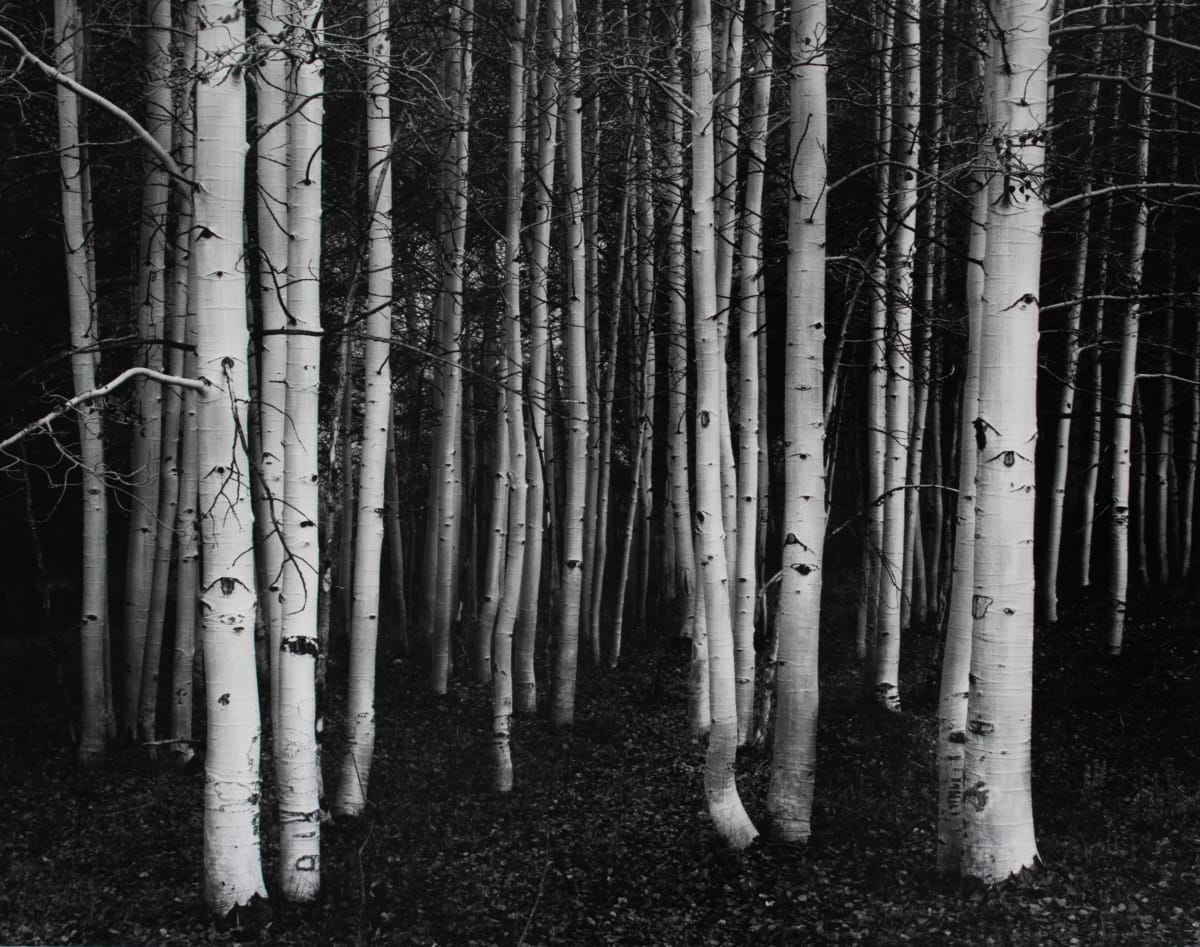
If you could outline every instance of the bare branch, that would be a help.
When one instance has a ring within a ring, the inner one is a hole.
[[[135,135],[158,159],[169,174],[190,189],[197,187],[192,179],[186,176],[171,156],[137,120],[122,108],[40,58],[28,49],[17,36],[5,27],[0,26],[0,39],[15,49],[20,55],[22,60],[33,64],[52,80],[67,87],[82,97],[108,111],[132,129]]]
[[[81,393],[66,401],[57,408],[27,425],[21,430],[0,442],[0,451],[4,451],[29,435],[41,429],[48,430],[52,422],[80,404],[102,397],[110,393],[132,378],[140,376],[166,384],[175,385],[199,391],[205,390],[205,383],[201,381],[167,374],[143,367],[134,367],[124,371],[105,384]]]

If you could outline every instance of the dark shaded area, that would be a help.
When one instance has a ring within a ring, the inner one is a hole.
[[[379,731],[368,815],[357,823],[325,826],[322,900],[302,909],[271,900],[214,925],[200,909],[201,773],[161,771],[126,754],[95,775],[77,774],[52,691],[4,690],[0,755],[0,943],[597,944],[1187,944],[1200,938],[1200,650],[1195,593],[1158,594],[1133,604],[1126,655],[1112,660],[1099,653],[1101,602],[1088,596],[1063,607],[1064,623],[1037,638],[1035,805],[1044,868],[987,892],[945,884],[933,875],[935,788],[931,691],[920,660],[913,662],[906,714],[884,718],[862,702],[851,660],[851,617],[834,609],[825,638],[821,748],[814,840],[806,849],[758,843],[742,855],[722,851],[706,824],[701,786],[702,754],[685,734],[684,649],[662,647],[633,653],[617,673],[582,672],[575,730],[555,733],[543,719],[518,721],[515,733],[516,790],[507,798],[489,791],[488,689],[460,682],[446,699],[426,696],[424,669],[408,661],[387,661],[381,669]],[[741,787],[753,816],[762,817],[769,756],[750,750],[741,757]],[[340,721],[331,713],[326,729],[326,772],[336,763]],[[272,886],[274,838],[266,832],[268,887]],[[33,645],[8,657],[32,662],[39,652]],[[264,813],[274,804],[268,760]]]

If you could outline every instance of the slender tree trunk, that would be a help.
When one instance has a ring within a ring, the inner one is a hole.
[[[375,738],[376,655],[378,639],[388,449],[391,438],[391,346],[393,279],[390,78],[391,54],[389,8],[385,0],[371,3],[366,22],[366,43],[368,68],[366,109],[368,222],[367,247],[366,339],[364,345],[364,412],[357,492],[355,541],[347,705],[348,737],[334,807],[340,815],[359,817],[366,804]]]
[[[100,765],[106,757],[108,728],[105,687],[105,665],[107,610],[107,514],[101,405],[89,399],[77,407],[83,502],[81,549],[82,563],[82,591],[80,639],[81,711],[77,759],[84,768]],[[86,245],[92,238],[86,229],[80,143],[80,106],[77,95],[63,83],[56,83],[59,157],[72,375],[77,395],[95,388],[99,338],[94,289],[88,270]],[[55,60],[58,70],[73,79],[77,71],[77,44],[82,43],[82,16],[75,0],[56,0],[54,7]]]
[[[1087,432],[1084,439],[1085,453],[1082,463],[1083,479],[1080,494],[1081,521],[1079,535],[1079,583],[1084,588],[1091,586],[1092,547],[1095,519],[1095,502],[1101,466],[1103,416],[1102,365],[1100,342],[1103,336],[1105,309],[1104,295],[1108,284],[1108,253],[1101,247],[1095,280],[1096,292],[1100,297],[1097,301],[1094,319],[1094,338],[1091,345],[1085,389],[1088,395],[1087,408],[1083,416],[1088,419]],[[1099,233],[1107,233],[1111,225],[1112,209],[1112,196],[1106,196],[1104,200]]]
[[[294,4],[287,15],[294,35],[289,46],[300,56],[294,72],[294,106],[289,119],[288,192],[288,250],[287,345],[284,450],[284,507],[282,513],[282,538],[287,557],[283,569],[282,622],[278,656],[278,725],[274,745],[280,828],[280,886],[287,901],[307,902],[315,898],[320,888],[320,812],[316,725],[316,659],[318,652],[319,545],[320,495],[318,471],[318,435],[320,363],[320,297],[323,104],[321,3],[305,0]]]
[[[284,436],[286,428],[287,312],[288,201],[287,197],[288,147],[287,96],[288,88],[288,64],[282,45],[285,28],[277,5],[281,0],[261,0],[258,9],[258,41],[263,52],[255,92],[259,135],[256,145],[257,216],[260,334],[258,342],[259,376],[257,413],[259,454],[255,481],[259,496],[256,540],[261,608],[268,627],[268,642],[272,671],[271,702],[272,734],[278,735],[278,668],[281,636],[284,551],[281,530],[284,495]]]
[[[690,485],[690,436],[687,410],[689,350],[688,344],[683,152],[685,131],[681,110],[682,86],[677,53],[682,41],[682,7],[670,7],[672,51],[667,67],[666,136],[665,173],[662,201],[667,222],[667,247],[663,278],[667,296],[669,325],[667,340],[668,386],[667,428],[672,527],[676,538],[677,587],[682,605],[679,634],[691,639],[688,693],[688,721],[692,736],[699,739],[710,730],[710,712],[707,633],[702,603],[703,595],[696,576],[696,557]]]
[[[1089,253],[1092,200],[1085,198],[1080,216],[1072,270],[1065,292],[1069,302],[1066,313],[1065,342],[1066,349],[1054,436],[1054,449],[1050,493],[1046,499],[1048,504],[1045,548],[1040,551],[1037,588],[1040,620],[1048,624],[1057,622],[1058,575],[1061,556],[1063,521],[1069,465],[1069,452],[1080,355],[1080,321]],[[1084,141],[1093,141],[1100,102],[1100,80],[1090,81],[1085,113]],[[1101,71],[1103,59],[1103,33],[1097,33],[1095,52],[1095,68]],[[1107,4],[1101,3],[1097,13],[1097,28],[1103,30],[1107,19]],[[1085,194],[1091,189],[1091,167],[1085,169],[1083,187]]]
[[[962,873],[988,883],[998,882],[1035,861],[1030,772],[1034,582],[1033,544],[1035,491],[1034,460],[1036,437],[1037,318],[1043,214],[1044,139],[1050,10],[1041,0],[1010,0],[996,9],[997,49],[988,66],[989,128],[996,152],[989,193],[980,355],[979,406],[975,426],[977,503],[972,638],[962,800],[963,824]]]
[[[906,478],[909,438],[912,359],[909,353],[911,339],[915,221],[919,161],[920,49],[919,12],[915,0],[907,0],[897,12],[899,100],[893,114],[899,141],[899,169],[893,204],[894,228],[890,250],[888,292],[885,497],[884,501],[883,572],[880,581],[880,603],[877,617],[874,692],[879,707],[896,712],[901,708],[898,684],[901,635],[901,603],[904,581]]]
[[[565,496],[560,524],[562,543],[552,714],[553,724],[564,727],[573,723],[581,597],[583,582],[584,507],[587,479],[588,394],[585,311],[586,261],[583,232],[582,102],[580,84],[579,22],[575,0],[567,0],[563,5],[563,60],[565,72],[564,137],[565,168],[566,304],[563,309],[565,452]]]
[[[938,814],[937,867],[944,875],[957,876],[961,869],[962,839],[963,768],[971,654],[974,577],[977,451],[974,447],[974,423],[978,415],[984,273],[983,262],[987,244],[988,187],[984,180],[977,180],[971,211],[966,273],[967,343],[963,390],[959,419],[958,493],[955,511],[954,545],[951,555],[951,588],[945,625],[938,709]]]
[[[242,59],[245,40],[244,10],[236,0],[211,0],[202,10],[197,46],[202,78],[196,89],[196,148],[195,247],[198,375],[206,384],[198,399],[201,534],[203,543],[200,604],[203,624],[207,725],[204,824],[204,899],[210,911],[219,916],[266,893],[262,878],[258,829],[261,792],[259,765],[261,733],[254,649],[255,593],[252,520],[246,447],[238,432],[246,430],[248,332],[242,256],[246,106]]]
[[[710,730],[705,770],[705,791],[709,811],[720,839],[736,850],[748,846],[758,834],[742,805],[734,778],[737,736],[732,633],[722,504],[720,427],[723,362],[718,327],[719,316],[715,280],[716,259],[714,210],[712,44],[710,0],[691,0],[692,121],[692,285],[697,383],[696,414],[696,544],[708,627],[710,696]]]
[[[737,547],[734,612],[735,664],[739,745],[751,739],[754,727],[755,669],[754,628],[757,602],[758,546],[757,541],[760,455],[761,451],[758,335],[764,330],[759,306],[763,295],[762,254],[763,196],[771,87],[775,0],[759,0],[756,7],[748,68],[751,80],[751,99],[746,121],[748,160],[742,216],[737,321],[739,378]]]
[[[1108,650],[1113,654],[1120,654],[1124,634],[1129,565],[1130,461],[1136,364],[1141,306],[1137,296],[1141,294],[1149,210],[1145,195],[1139,193],[1135,207],[1135,218],[1130,237],[1127,279],[1133,297],[1126,305],[1120,326],[1120,352],[1116,377],[1111,455],[1112,513],[1109,542],[1110,590],[1106,632]],[[1152,17],[1146,26],[1143,40],[1137,127],[1138,141],[1135,175],[1139,185],[1146,182],[1149,168],[1151,99],[1148,94],[1151,90],[1155,43],[1155,21]]]
[[[561,39],[561,6],[559,0],[546,0],[544,7],[546,45],[545,61],[539,85],[537,147],[530,229],[529,347],[530,359],[527,386],[528,427],[526,437],[527,475],[526,545],[518,619],[514,634],[514,702],[517,713],[531,713],[536,709],[537,693],[534,661],[543,563],[543,542],[546,526],[546,420],[549,291],[548,277],[559,102],[557,56]]]
[[[883,557],[887,454],[887,372],[886,349],[887,321],[887,277],[885,251],[888,235],[892,125],[891,119],[892,49],[890,8],[876,8],[877,23],[874,30],[879,81],[875,139],[877,148],[875,250],[872,266],[873,291],[870,304],[869,354],[870,366],[867,382],[867,448],[868,460],[867,521],[867,551],[871,559],[867,580],[867,596],[864,602],[866,635],[861,654],[864,683],[874,689],[878,662],[879,612],[883,583],[891,578]]]
[[[781,592],[778,616],[779,652],[776,674],[777,703],[773,759],[767,805],[773,836],[785,841],[805,841],[809,838],[816,762],[818,691],[818,647],[826,515],[823,382],[824,364],[827,113],[825,37],[827,29],[825,2],[814,0],[793,11],[791,27],[790,134],[792,152],[788,236],[788,314],[785,372],[785,481]]]
[[[445,694],[449,681],[451,630],[457,603],[457,577],[463,503],[463,483],[458,459],[462,422],[462,353],[465,244],[468,202],[468,170],[471,79],[472,68],[473,1],[449,4],[448,38],[452,48],[446,69],[453,126],[443,168],[443,182],[449,206],[443,238],[443,313],[442,344],[445,360],[443,364],[443,414],[436,440],[436,465],[440,473],[437,557],[437,585],[432,644],[431,687],[435,694]]]
[[[131,461],[132,496],[125,580],[121,706],[119,723],[124,739],[136,739],[157,536],[159,481],[162,445],[162,393],[160,384],[140,376],[134,382],[138,419],[133,434]],[[154,159],[147,156],[142,189],[142,209],[137,262],[137,325],[142,347],[139,358],[146,367],[162,372],[165,305],[165,260],[169,182],[166,170]],[[148,27],[142,36],[147,63],[146,129],[164,151],[170,148],[172,107],[170,89],[170,57],[168,51],[170,20],[170,0],[147,0]]]

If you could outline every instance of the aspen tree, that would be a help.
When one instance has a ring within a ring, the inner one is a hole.
[[[965,280],[966,312],[966,344],[964,378],[959,418],[958,492],[955,511],[954,545],[951,554],[951,586],[946,618],[937,717],[938,807],[937,866],[941,873],[957,877],[961,867],[962,839],[963,767],[971,650],[976,502],[976,472],[978,453],[974,448],[974,420],[978,415],[981,330],[988,193],[986,181],[978,177],[971,208]]]
[[[1078,546],[1078,565],[1080,586],[1086,588],[1091,585],[1092,548],[1095,523],[1095,501],[1100,475],[1103,425],[1102,410],[1103,397],[1102,386],[1103,369],[1099,341],[1103,336],[1106,306],[1105,294],[1108,283],[1108,268],[1109,258],[1106,248],[1102,246],[1098,254],[1097,273],[1094,281],[1099,295],[1093,318],[1094,331],[1084,388],[1088,395],[1087,407],[1082,415],[1089,420],[1084,437],[1083,477],[1079,502],[1081,517]],[[1103,234],[1110,230],[1113,204],[1110,193],[1103,198],[1098,233]]]
[[[178,498],[178,441],[181,392],[143,379],[140,389],[146,436],[158,438],[157,448],[148,452],[138,475],[154,483],[146,485],[146,503],[153,499],[140,563],[138,622],[145,608],[141,654],[135,663],[140,672],[132,705],[137,714],[124,725],[154,756],[159,676],[175,511]],[[183,367],[182,348],[171,345],[169,365],[164,353],[167,342],[179,342],[180,321],[168,308],[167,230],[170,190],[167,171],[151,156],[143,188],[144,256],[139,256],[139,278],[145,282],[145,296],[138,295],[151,341],[147,349],[147,366],[179,377]],[[147,5],[147,27],[143,36],[149,79],[145,124],[160,146],[169,150],[174,128],[171,88],[171,5],[169,0],[150,0]],[[135,438],[135,457],[142,443]]]
[[[281,527],[287,558],[283,565],[278,673],[278,730],[273,737],[280,826],[280,883],[285,899],[302,902],[315,899],[320,887],[320,814],[316,727],[316,658],[318,653],[319,525],[320,517],[318,421],[319,416],[321,219],[323,114],[322,11],[320,2],[295,1],[287,15],[298,62],[293,66],[294,100],[288,120],[288,149],[287,344],[284,450],[284,500]]]
[[[1042,231],[1049,7],[1040,0],[1010,0],[993,8],[997,38],[987,71],[992,166],[990,172],[981,336],[978,414],[973,423],[977,456],[973,618],[962,798],[963,827],[962,874],[992,884],[1036,862],[1030,779],[1033,607],[1034,456],[1037,431],[1036,397],[1038,301]]]
[[[723,363],[718,327],[714,209],[712,43],[710,0],[691,0],[692,121],[692,290],[696,363],[696,491],[695,534],[707,626],[710,691],[710,728],[704,779],[709,814],[722,841],[734,850],[748,846],[758,834],[742,805],[734,778],[737,738],[732,629],[722,505],[720,424]]]
[[[900,708],[898,681],[901,635],[901,611],[904,577],[906,478],[909,438],[912,359],[910,347],[911,338],[915,233],[919,154],[920,58],[919,8],[915,0],[904,0],[897,10],[898,76],[898,102],[894,110],[899,167],[893,202],[893,227],[888,264],[886,351],[887,365],[883,543],[876,634],[874,693],[880,707],[897,712]]]
[[[199,569],[197,392],[185,387],[180,408],[178,499],[173,526],[177,541],[175,609],[168,734],[173,762],[180,767],[193,759],[193,686]],[[183,358],[183,376],[196,378],[195,348],[196,344],[194,297],[195,268],[190,264],[194,237],[191,195],[180,194],[179,215],[173,251],[173,306],[176,320],[180,320]],[[196,54],[196,0],[188,0],[183,4],[178,41],[179,71],[186,79],[176,107],[175,128],[177,163],[190,173],[194,162],[194,117],[192,101]]]
[[[448,3],[447,37],[450,44],[445,72],[452,127],[442,161],[443,199],[447,204],[442,241],[443,282],[441,295],[442,323],[442,419],[435,438],[434,464],[441,481],[438,489],[435,604],[432,628],[431,688],[436,695],[446,693],[450,668],[450,634],[457,602],[457,576],[463,502],[463,485],[457,450],[462,438],[462,337],[468,186],[470,101],[473,66],[472,49],[473,1]]]
[[[688,696],[688,718],[691,735],[698,738],[710,731],[710,710],[707,632],[704,619],[703,592],[698,583],[690,485],[688,402],[688,344],[683,149],[682,87],[677,50],[682,41],[682,6],[670,6],[672,49],[667,68],[666,138],[663,201],[667,225],[667,248],[663,277],[668,303],[668,400],[667,429],[672,527],[676,537],[677,586],[683,605],[680,634],[691,638]]]
[[[597,526],[594,568],[591,582],[593,606],[590,617],[589,639],[594,649],[599,647],[601,632],[601,607],[607,569],[609,524],[610,520],[613,419],[619,332],[621,319],[624,282],[626,239],[629,228],[630,206],[634,199],[626,191],[622,196],[612,286],[612,302],[607,346],[608,356],[601,396],[601,420],[600,470],[597,494]],[[614,669],[618,663],[616,652],[610,652],[608,666]],[[612,618],[614,625],[619,625],[623,617],[619,610]]]
[[[1129,564],[1130,465],[1137,354],[1141,305],[1137,297],[1141,293],[1149,212],[1145,193],[1138,193],[1135,205],[1135,217],[1130,234],[1127,279],[1133,296],[1125,306],[1120,325],[1120,351],[1116,373],[1111,454],[1112,512],[1109,537],[1109,600],[1106,628],[1107,647],[1111,654],[1120,654],[1124,632]],[[1135,176],[1138,184],[1146,184],[1149,169],[1151,97],[1155,44],[1155,20],[1153,16],[1144,27],[1139,87]]]
[[[106,757],[108,724],[105,695],[105,667],[107,596],[107,501],[105,484],[102,415],[98,402],[88,399],[77,406],[83,503],[81,550],[82,560],[82,589],[80,637],[81,713],[77,756],[81,767],[98,766]],[[91,237],[85,228],[80,139],[80,106],[76,92],[60,81],[56,86],[61,201],[73,384],[77,395],[95,388],[98,334],[93,281],[89,277],[85,248]],[[82,17],[76,0],[54,0],[55,65],[62,74],[73,79],[77,71],[77,44],[82,43]]]
[[[771,85],[775,0],[759,0],[755,8],[748,66],[751,94],[746,120],[747,163],[739,256],[739,284],[737,315],[739,390],[738,394],[737,527],[734,616],[735,658],[739,743],[744,744],[752,737],[755,689],[754,625],[756,612],[759,547],[757,542],[760,456],[762,452],[758,338],[763,331],[762,210]]]
[[[131,458],[132,492],[124,592],[122,687],[119,725],[126,740],[136,738],[153,577],[159,506],[159,472],[162,448],[162,388],[158,382],[139,376],[134,382],[138,421],[134,428]],[[169,182],[166,169],[155,159],[147,156],[142,189],[142,211],[137,260],[137,327],[142,346],[139,357],[148,369],[164,370],[163,343],[165,320],[165,270]],[[147,69],[145,129],[164,152],[170,148],[172,108],[170,88],[170,0],[147,0],[148,27],[142,36]]]
[[[864,682],[874,688],[877,659],[879,608],[883,583],[891,579],[883,558],[887,440],[886,430],[887,382],[886,344],[887,322],[887,277],[885,251],[889,228],[888,206],[891,187],[890,160],[892,146],[891,97],[892,93],[891,44],[892,16],[890,6],[875,9],[874,50],[878,72],[878,97],[875,117],[876,171],[876,202],[872,272],[873,291],[870,299],[868,350],[869,366],[866,397],[867,431],[866,563],[864,596],[860,607],[864,613],[860,621],[865,633],[855,648],[862,663]]]
[[[272,734],[278,734],[278,668],[281,638],[284,549],[281,532],[285,492],[284,473],[284,436],[286,428],[287,350],[286,318],[288,282],[288,124],[287,119],[288,65],[283,45],[286,27],[281,16],[282,0],[262,0],[257,8],[258,44],[262,52],[255,88],[256,114],[259,130],[256,146],[257,217],[260,335],[258,342],[259,374],[257,413],[259,452],[255,485],[260,498],[257,512],[266,516],[256,520],[260,589],[260,607],[268,628],[268,646],[272,670],[271,704]]]
[[[504,386],[498,386],[495,392],[494,413],[494,445],[491,457],[491,495],[485,532],[487,539],[484,555],[484,576],[481,595],[476,613],[476,625],[472,645],[474,653],[473,669],[478,683],[489,684],[492,678],[492,635],[498,610],[503,580],[503,571],[506,554],[509,491],[510,442],[505,421],[507,414]],[[498,357],[494,362],[493,375],[499,378],[501,361]]]
[[[509,488],[506,560],[503,585],[494,631],[492,653],[492,725],[494,764],[493,785],[500,792],[511,791],[514,776],[511,752],[511,724],[514,705],[513,676],[513,640],[521,598],[527,539],[526,439],[523,412],[523,353],[521,329],[521,283],[520,246],[524,176],[523,154],[526,136],[526,0],[514,0],[509,35],[510,75],[508,111],[508,140],[504,246],[504,315],[503,394],[504,412],[497,436],[508,438],[509,460],[506,474]]]
[[[241,432],[246,431],[248,333],[242,256],[246,101],[242,61],[245,39],[244,10],[236,0],[211,0],[201,10],[197,42],[199,79],[196,89],[196,145],[195,246],[198,377],[206,384],[198,399],[200,496],[202,552],[201,595],[207,722],[204,821],[204,899],[210,910],[219,916],[266,893],[261,871],[259,825],[261,734],[254,650],[255,590],[251,501],[248,490],[248,458]]]
[[[526,546],[518,621],[514,633],[514,702],[516,711],[527,713],[535,711],[537,694],[534,662],[543,558],[543,539],[546,522],[546,493],[545,468],[548,430],[546,422],[549,290],[548,277],[559,107],[558,56],[561,41],[562,23],[560,0],[547,0],[543,5],[546,50],[538,91],[538,117],[537,146],[530,228],[529,348],[530,358],[526,400],[528,408]]]
[[[335,810],[343,816],[358,817],[366,804],[375,738],[376,657],[382,572],[381,563],[384,534],[385,480],[391,429],[392,388],[391,349],[393,279],[390,72],[391,67],[390,12],[385,0],[370,3],[366,24],[367,75],[366,118],[366,143],[368,211],[367,245],[366,338],[364,345],[364,413],[356,507],[347,709],[348,739],[335,800]]]
[[[1179,574],[1186,579],[1191,573],[1193,554],[1195,506],[1198,452],[1200,454],[1200,333],[1197,333],[1193,341],[1191,387],[1190,436],[1187,440],[1184,453],[1185,457],[1180,489],[1180,559]]]
[[[565,424],[565,493],[560,524],[562,539],[558,615],[551,718],[556,726],[567,726],[573,722],[583,572],[584,508],[587,479],[588,400],[585,307],[586,262],[583,229],[582,102],[580,84],[579,19],[575,0],[566,0],[563,4],[563,62],[565,84],[563,113],[565,171],[564,178],[565,220],[566,302],[563,308],[564,364],[563,393]]]
[[[1091,167],[1085,167],[1082,187],[1085,197],[1079,220],[1071,273],[1065,292],[1068,302],[1066,313],[1066,349],[1054,436],[1054,451],[1050,493],[1047,502],[1046,542],[1039,552],[1038,596],[1041,621],[1048,623],[1057,622],[1058,573],[1061,554],[1063,521],[1069,465],[1069,451],[1080,354],[1080,322],[1089,253],[1092,201],[1085,196],[1091,191]],[[1088,147],[1094,139],[1100,102],[1100,80],[1096,78],[1089,82],[1085,109],[1084,140]],[[1103,58],[1103,33],[1099,33],[1095,45],[1095,68],[1100,69]],[[1101,3],[1097,11],[1097,29],[1102,30],[1107,22],[1107,4]]]
[[[773,759],[767,801],[772,835],[784,841],[808,841],[816,764],[818,689],[818,648],[825,526],[823,370],[824,366],[827,110],[826,5],[824,0],[803,1],[792,9],[789,135],[792,155],[788,225],[787,331],[784,388],[785,472],[780,604],[778,615],[779,654],[776,669],[776,715]]]

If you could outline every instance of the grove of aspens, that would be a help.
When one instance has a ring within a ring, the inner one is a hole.
[[[1200,412],[1200,6],[1187,0],[420,0],[15,0],[0,5],[0,268],[9,278],[0,333],[0,609],[0,944],[1200,944],[1200,629],[1194,552]]]

